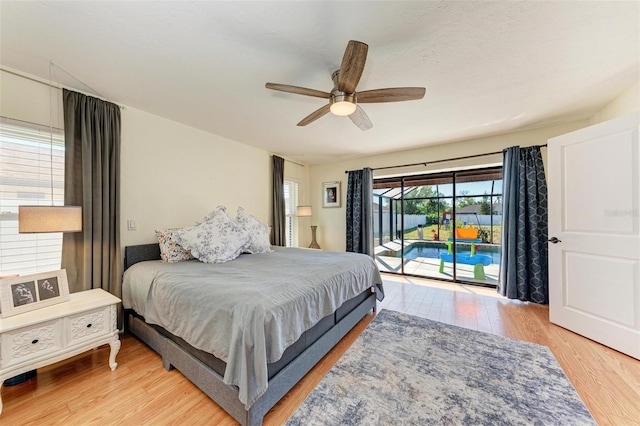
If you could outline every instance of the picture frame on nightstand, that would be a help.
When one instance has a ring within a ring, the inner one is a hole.
[[[4,318],[49,306],[69,300],[69,290],[66,269],[59,270],[35,274],[25,275],[7,278],[0,280],[0,316]]]

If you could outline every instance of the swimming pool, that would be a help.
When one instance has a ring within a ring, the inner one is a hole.
[[[404,257],[407,260],[414,260],[419,257],[427,258],[440,259],[440,253],[447,253],[447,249],[446,245],[442,243],[420,242],[416,242],[405,248]],[[488,247],[485,245],[476,245],[476,253],[490,256],[494,264],[500,264],[500,252],[498,247]],[[465,244],[463,245],[458,245],[456,251],[457,253],[470,254],[470,244]],[[395,256],[399,258],[402,257],[402,252],[398,251]]]

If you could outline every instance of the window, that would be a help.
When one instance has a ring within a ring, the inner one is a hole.
[[[375,179],[373,184],[374,226],[375,243],[379,246],[376,252],[376,260],[381,271],[430,277],[440,279],[493,285],[497,284],[501,255],[500,250],[502,211],[502,166],[476,169],[408,176]]]
[[[285,180],[284,183],[285,209],[285,239],[287,247],[298,247],[298,219],[296,215],[296,210],[298,203],[298,190],[299,184],[293,181]]]
[[[0,118],[0,274],[27,274],[60,269],[62,241],[62,233],[38,234],[18,234],[18,205],[52,205],[52,196],[54,205],[64,205],[64,138],[62,130],[53,128],[53,136],[49,127],[4,118]]]

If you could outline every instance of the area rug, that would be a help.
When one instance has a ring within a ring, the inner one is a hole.
[[[382,310],[290,418],[286,425],[564,425],[595,425],[593,419],[549,349],[539,345],[481,332],[466,329],[392,311]]]

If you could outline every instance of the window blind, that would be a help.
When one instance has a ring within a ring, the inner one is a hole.
[[[296,182],[285,180],[284,183],[285,211],[285,239],[287,247],[298,247],[298,219],[296,215],[296,210],[298,203],[298,183]]]
[[[18,205],[64,205],[64,136],[62,130],[34,124],[0,117],[0,275],[11,274],[27,274],[60,269],[62,241],[62,233],[34,234],[18,234]]]

